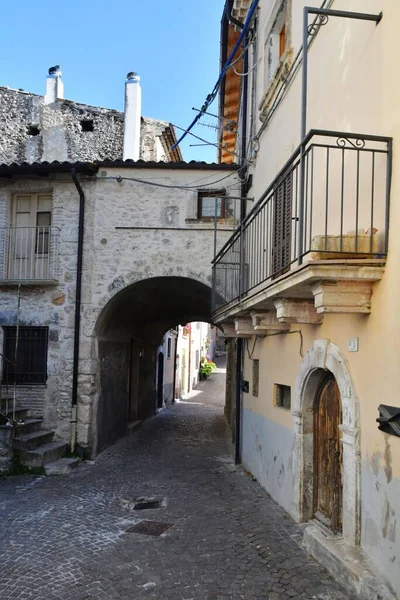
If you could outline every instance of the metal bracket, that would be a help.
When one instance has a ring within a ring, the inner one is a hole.
[[[378,408],[380,415],[381,416],[375,420],[379,423],[378,428],[382,431],[386,433],[394,435],[400,438],[400,408],[386,405],[380,405]]]

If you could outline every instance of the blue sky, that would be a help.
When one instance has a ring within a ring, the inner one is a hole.
[[[185,128],[196,114],[190,108],[200,107],[211,90],[218,76],[220,21],[225,0],[204,0],[200,4],[194,0],[155,0],[148,2],[133,0],[72,0],[59,4],[49,0],[20,0],[12,2],[4,2],[2,6],[2,32],[0,38],[0,85],[43,94],[45,89],[45,79],[49,66],[61,64],[66,98],[90,104],[123,110],[125,73],[134,70],[142,77],[143,115],[166,120]],[[190,148],[189,144],[202,143],[188,136],[182,147],[185,160],[191,159],[213,161],[216,157],[216,149],[211,146]],[[215,139],[213,130],[199,125],[193,132],[209,140]],[[217,100],[210,110],[217,112]]]

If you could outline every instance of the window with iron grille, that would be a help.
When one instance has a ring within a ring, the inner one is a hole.
[[[171,342],[171,338],[168,337],[167,340],[167,359],[170,359],[171,357],[171,348],[172,344]]]
[[[198,191],[198,204],[197,217],[198,219],[209,220],[215,219],[215,215],[219,219],[226,219],[226,212],[225,191],[213,191],[207,190],[207,191]]]
[[[252,393],[253,397],[258,397],[259,393],[259,360],[257,359],[253,359],[252,370]]]
[[[275,406],[289,410],[290,410],[291,406],[291,390],[290,386],[279,384],[274,384],[274,402]]]
[[[4,357],[9,360],[3,363],[8,365],[6,369],[3,365],[3,383],[31,384],[42,384],[46,383],[47,375],[47,363],[48,331],[48,327],[19,327],[18,340],[17,360],[15,362],[15,355],[17,332],[17,327],[3,327],[4,333]]]

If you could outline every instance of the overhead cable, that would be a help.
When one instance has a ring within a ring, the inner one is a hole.
[[[217,81],[211,93],[207,97],[200,111],[189,126],[174,145],[171,147],[171,151],[176,148],[196,124],[212,103],[216,97],[222,80],[224,77],[234,58],[236,53],[242,42],[246,34],[258,4],[258,0],[253,0],[248,13],[242,30],[226,62],[221,71]]]
[[[199,185],[174,185],[158,183],[153,181],[136,178],[132,177],[112,176],[108,176],[102,177],[97,177],[98,180],[113,180],[119,183],[123,181],[131,181],[143,184],[164,188],[172,189],[176,189],[189,190],[198,189]],[[227,175],[221,178],[214,181],[208,182],[204,185],[211,186],[224,180],[232,176],[232,172]],[[232,187],[237,185],[237,181],[230,186],[226,187]]]

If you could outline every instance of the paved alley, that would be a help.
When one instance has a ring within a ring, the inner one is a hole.
[[[301,550],[301,530],[241,468],[234,468],[229,432],[223,417],[224,373],[222,369],[200,384],[190,397],[146,422],[141,428],[105,451],[94,462],[83,464],[68,477],[12,477],[0,481],[1,550],[0,555],[0,599],[32,600],[153,599],[161,600],[302,599],[349,600],[349,595],[341,592],[323,570]],[[126,531],[143,520],[165,523],[166,531],[158,537]],[[150,498],[161,501],[161,509],[134,510],[138,498]]]

